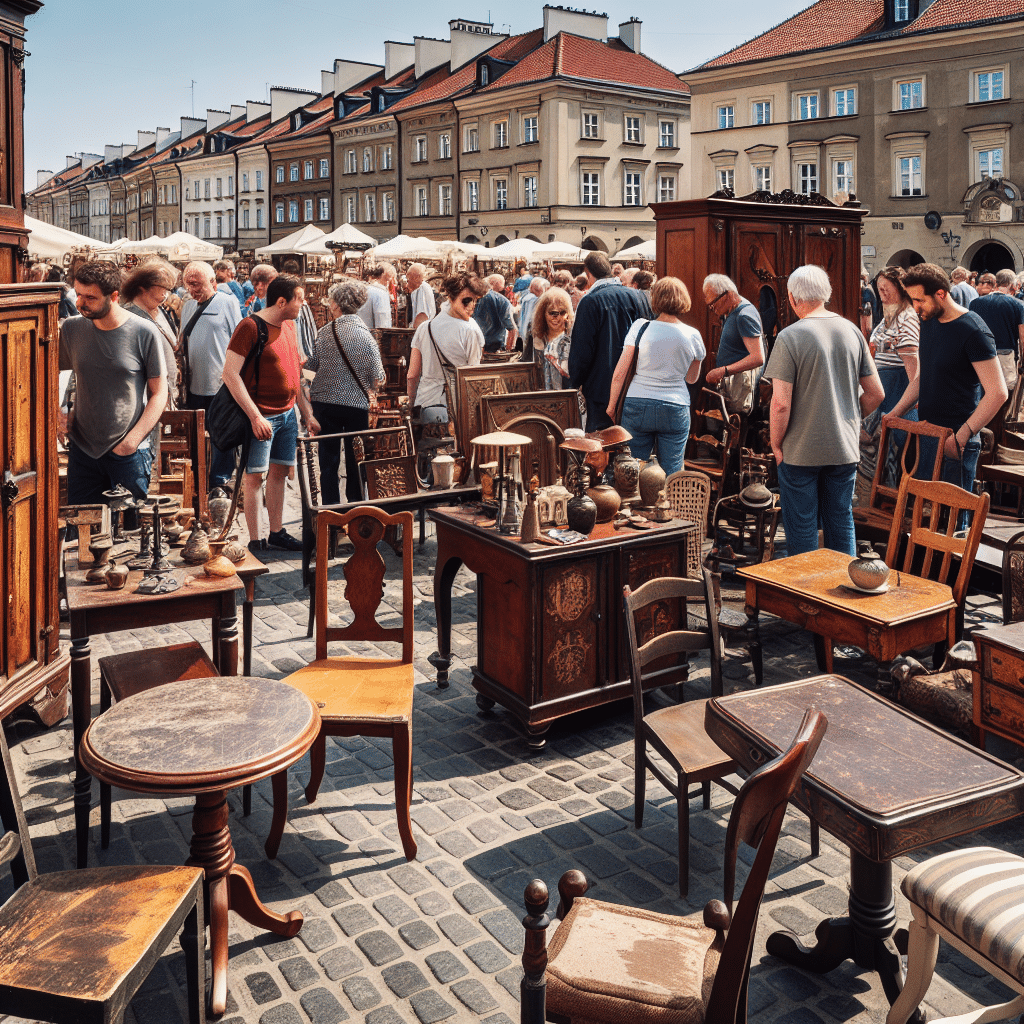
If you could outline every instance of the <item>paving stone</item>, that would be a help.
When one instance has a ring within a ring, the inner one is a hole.
[[[340,881],[332,880],[317,887],[314,891],[316,896],[325,907],[330,908],[351,900],[352,896]]]
[[[813,981],[806,973],[790,967],[786,967],[771,973],[768,978],[769,983],[788,998],[797,1001],[802,1001],[820,994],[822,988]]]
[[[245,976],[246,985],[254,1002],[258,1005],[266,1004],[282,997],[281,990],[270,974],[265,971],[250,974]]]
[[[508,993],[518,1000],[521,981],[523,976],[523,970],[521,964],[517,963],[498,973],[495,977],[498,982]]]
[[[454,890],[453,895],[457,901],[468,914],[475,915],[497,905],[497,901],[483,887],[476,883],[470,883]]]
[[[542,802],[542,798],[535,793],[525,788],[515,788],[498,794],[497,798],[502,804],[515,810],[524,810]]]
[[[436,932],[425,922],[417,920],[401,926],[398,930],[400,936],[413,950],[418,950],[434,944],[440,941]]]
[[[612,833],[626,828],[626,822],[620,815],[613,811],[605,811],[584,816],[579,820],[603,837]]]
[[[507,950],[515,955],[521,955],[523,951],[524,939],[524,931],[521,921],[505,908],[501,908],[481,915],[479,921],[493,937],[497,939]]]
[[[555,855],[556,851],[546,839],[539,835],[527,835],[514,840],[506,845],[505,849],[527,865],[540,865],[552,859]]]
[[[402,951],[397,942],[383,931],[373,931],[359,936],[356,940],[356,944],[373,966],[380,966],[398,958],[402,955]]]
[[[421,805],[412,807],[410,814],[413,822],[427,834],[432,836],[450,826],[450,819],[438,809],[429,805]]]
[[[485,940],[466,947],[464,951],[477,967],[486,973],[493,973],[502,969],[510,963],[509,959],[495,943],[489,940]]]
[[[335,933],[327,921],[317,918],[311,918],[307,917],[304,921],[298,937],[310,952],[316,953],[333,945],[337,940]]]
[[[497,847],[475,855],[465,860],[465,866],[484,879],[491,880],[507,872],[516,868],[518,864],[503,847]],[[455,898],[459,899],[457,890]]]
[[[606,847],[602,845],[595,844],[584,848],[578,852],[577,857],[582,867],[587,869],[588,878],[592,875],[597,878],[606,878],[626,870],[628,866],[623,860]]]
[[[432,1024],[453,1017],[457,1012],[456,1008],[433,990],[416,994],[410,1000],[410,1004],[421,1024]]]
[[[420,969],[409,960],[382,969],[381,975],[385,983],[398,998],[406,998],[416,992],[429,987],[429,982]]]
[[[299,956],[291,959],[282,961],[278,964],[278,968],[293,991],[299,991],[318,981],[320,976],[316,970],[305,957]]]
[[[450,902],[439,893],[435,891],[430,891],[416,897],[416,902],[419,909],[423,914],[433,917],[443,913],[450,908]]]
[[[632,902],[638,904],[648,903],[660,897],[662,893],[656,886],[632,872],[628,871],[615,876],[613,884]]]
[[[352,937],[378,924],[376,919],[363,905],[354,903],[350,906],[345,906],[334,912],[332,916],[348,937]]]
[[[357,1011],[368,1010],[380,1003],[381,999],[380,993],[366,976],[348,977],[341,986],[345,994]]]
[[[448,939],[456,946],[460,946],[480,935],[480,929],[460,915],[452,914],[438,919],[437,924]]]
[[[436,841],[439,847],[451,856],[461,859],[478,849],[478,845],[469,836],[458,830],[452,830],[437,836]]]
[[[295,1007],[289,1004],[281,1004],[268,1010],[259,1017],[260,1024],[304,1024],[301,1015]]]
[[[582,791],[589,794],[598,793],[610,787],[611,783],[603,779],[595,777],[587,777],[576,781],[574,785]]]
[[[553,801],[562,800],[572,796],[572,788],[549,777],[543,777],[529,781],[528,787],[546,799]]]
[[[300,1004],[308,1017],[311,1024],[338,1024],[351,1018],[331,991],[321,987],[304,992],[300,998]]]
[[[537,769],[528,764],[520,763],[503,769],[498,773],[507,780],[513,782],[525,779],[537,774]]]
[[[577,778],[583,774],[583,770],[577,765],[569,763],[563,763],[548,769],[548,773],[558,779],[565,781],[569,781]]]
[[[592,836],[574,822],[555,826],[546,830],[545,835],[564,849],[575,850],[590,844],[594,841]]]
[[[393,1007],[387,1006],[372,1011],[365,1018],[365,1024],[405,1024],[402,1018]]]
[[[363,969],[363,963],[354,952],[345,946],[331,950],[320,957],[318,962],[330,981],[337,981],[345,978]]]
[[[413,895],[426,889],[430,888],[430,883],[418,869],[409,864],[404,864],[399,867],[387,872],[388,876],[409,895]]]
[[[490,818],[485,818],[471,823],[467,826],[470,833],[478,839],[481,843],[488,844],[493,842],[502,836],[508,834],[508,828],[501,821]]]
[[[451,986],[452,993],[467,1007],[475,1013],[482,1014],[497,1007],[498,1003],[478,979],[467,979],[456,983]]]
[[[452,888],[466,880],[465,872],[448,861],[431,861],[426,868],[447,887]]]
[[[373,908],[390,926],[395,927],[416,919],[417,915],[407,903],[394,893],[374,901]]]
[[[537,829],[543,829],[551,825],[562,823],[567,820],[567,816],[562,810],[555,808],[540,808],[526,815],[527,819],[532,826]]]
[[[458,957],[450,951],[445,950],[431,954],[425,957],[425,962],[440,983],[446,984],[466,975],[468,970]]]
[[[530,823],[527,817],[509,811],[501,812],[500,819],[517,831],[523,831],[530,828]]]
[[[393,885],[386,875],[375,870],[355,871],[348,877],[348,881],[360,896],[364,898],[372,898],[395,889]]]
[[[354,812],[347,812],[330,817],[329,822],[338,834],[350,842],[355,842],[366,838],[371,834],[366,827],[365,820],[358,814]]]

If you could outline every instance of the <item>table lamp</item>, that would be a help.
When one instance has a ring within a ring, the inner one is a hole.
[[[513,479],[518,473],[518,451],[512,454],[512,476],[508,470],[509,450],[518,449],[533,442],[530,437],[507,431],[496,431],[473,438],[471,444],[497,448],[499,452],[499,461],[496,496],[498,508],[496,522],[499,533],[511,535],[519,533],[519,519],[520,511],[518,495],[522,485],[521,479]]]

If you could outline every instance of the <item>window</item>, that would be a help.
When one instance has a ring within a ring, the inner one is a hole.
[[[325,158],[321,158],[319,161],[319,178],[326,178],[330,176],[329,164],[329,160]]]
[[[771,165],[758,165],[753,167],[754,187],[756,191],[761,191],[772,192]]]
[[[248,173],[243,172],[242,177],[242,184],[241,191],[245,193],[249,192],[249,178]]]
[[[256,191],[263,191],[263,178],[262,171],[256,171],[255,175]],[[279,179],[283,181],[283,177]]]
[[[368,147],[363,149],[362,171],[367,174],[373,170],[373,161],[372,150]]]
[[[802,163],[798,165],[799,189],[800,193],[807,195],[818,190],[818,167],[816,163]]]
[[[495,207],[498,211],[507,209],[507,200],[508,196],[507,187],[507,179],[495,179]]]
[[[451,198],[452,188],[450,184],[441,184],[438,189],[439,197],[439,214],[442,216],[451,216]]]
[[[587,205],[596,206],[600,204],[600,189],[599,172],[583,172],[582,179],[582,205]]]
[[[346,197],[346,223],[356,223],[356,197],[351,195]]]
[[[527,176],[523,179],[524,193],[524,206],[529,208],[538,206],[537,176]]]
[[[427,141],[425,136],[420,136],[414,139],[414,162],[421,162],[427,160]]]
[[[311,180],[313,176],[314,161],[310,160],[305,160],[303,174],[304,180]]]
[[[894,19],[897,23],[909,20],[909,0],[895,0],[894,5]]]
[[[905,110],[922,108],[924,104],[923,79],[918,79],[896,82],[896,109]]]
[[[523,117],[523,143],[536,143],[539,139],[538,117],[534,115]]]
[[[923,194],[922,185],[921,156],[908,156],[899,158],[898,162],[899,172],[899,196],[918,196]]]
[[[507,128],[507,121],[497,122],[494,126],[494,144],[495,148],[502,148],[507,147],[508,143]]]
[[[628,172],[624,174],[624,206],[641,206],[641,174],[632,172]]]
[[[384,215],[385,222],[393,222],[395,219],[395,213],[394,196],[392,192],[388,192],[383,195]]]
[[[283,165],[278,165],[276,168],[276,182],[280,184],[285,181],[285,169]]]
[[[345,161],[345,173],[352,174],[357,172],[356,152],[354,149],[346,150]]]
[[[833,116],[850,116],[856,114],[856,90],[853,88],[842,88],[834,90],[832,94],[833,100]]]
[[[376,221],[376,198],[374,194],[367,194],[365,197],[365,218],[366,222],[371,223]]]
[[[290,164],[289,179],[290,181],[295,182],[299,181],[299,165],[296,161],[295,163]]]
[[[242,225],[241,225],[243,229],[250,229],[250,210],[247,208],[243,208],[242,213]]]
[[[753,123],[756,125],[766,125],[771,123],[771,101],[756,101],[753,106]]]
[[[382,169],[387,170],[392,169],[392,146],[386,146],[383,151],[382,164]]]
[[[190,200],[190,185],[186,182],[185,189],[185,200],[188,201]],[[115,203],[115,208],[111,211],[115,213],[121,212],[117,208]]]
[[[427,189],[423,187],[416,188],[416,208],[418,216],[428,216],[429,212]]]
[[[599,137],[599,114],[586,112],[582,114],[583,120],[583,137],[595,139]]]
[[[211,183],[210,179],[204,179],[204,199],[209,200],[211,196],[211,191],[210,187]]]
[[[974,73],[975,94],[973,98],[976,103],[1004,99],[1004,71],[1000,69]]]
[[[799,120],[815,119],[819,116],[818,105],[818,93],[808,93],[797,96],[797,114]]]
[[[475,152],[479,151],[479,133],[476,127],[466,128],[465,135],[465,141],[464,152]]]
[[[480,69],[480,85],[484,86],[488,85],[490,81],[489,68],[488,64],[481,64]]]
[[[640,118],[628,116],[625,119],[625,126],[624,141],[628,143],[641,143],[640,126]]]
[[[668,175],[663,175],[659,177],[659,200],[663,202],[675,201],[676,180],[674,176]]]
[[[299,218],[299,204],[297,200],[291,200],[288,205],[288,218],[289,222],[297,223]]]
[[[330,203],[329,199],[325,197],[321,197],[318,201],[318,210],[319,220],[325,221],[330,219]]]
[[[227,181],[227,197],[234,197],[234,180],[232,175],[229,175]]]
[[[843,192],[849,196],[854,190],[853,160],[840,159],[833,162],[833,193]]]
[[[475,181],[467,181],[467,211],[479,211],[479,183]]]
[[[227,216],[227,234],[230,238],[234,233],[234,216],[233,212],[229,210]]]
[[[264,211],[262,207],[258,207],[256,213],[256,225],[257,229],[262,229],[265,227],[264,220]],[[280,220],[283,220],[283,207],[281,207],[281,215]]]
[[[721,106],[717,108],[717,121],[719,129],[726,129],[734,127],[734,108],[731,104],[726,106]]]
[[[662,120],[659,125],[659,146],[662,148],[676,148],[675,135],[675,122]]]
[[[313,220],[314,203],[312,199],[304,199],[304,215],[303,217],[304,221],[308,222]]]
[[[1003,172],[1003,148],[984,149],[977,151],[978,162],[976,180],[982,180],[989,178],[1001,177]]]
[[[222,237],[222,228],[223,218],[220,216],[216,216],[216,237],[218,238]]]
[[[451,138],[449,134],[444,133],[439,136],[438,143],[438,159],[449,159],[451,155]]]

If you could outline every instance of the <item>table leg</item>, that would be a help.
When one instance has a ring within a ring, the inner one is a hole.
[[[233,608],[234,594],[230,593],[229,597],[232,603],[229,614],[222,614],[219,620],[217,639],[217,644],[219,655],[217,662],[218,671],[224,676],[237,675],[238,663],[238,646],[237,619]]]
[[[816,633],[812,633],[817,666],[820,673],[832,674],[833,670],[833,657],[832,642],[830,638],[823,637]]]
[[[254,599],[255,577],[245,581],[245,596],[243,602],[242,629],[243,637],[243,675],[247,676],[251,675],[252,628]]]
[[[434,602],[438,644],[438,650],[428,658],[429,663],[437,669],[437,684],[439,688],[447,688],[449,684],[449,671],[451,664],[451,595],[454,578],[463,561],[457,556],[442,552],[439,546],[434,575]]]
[[[91,720],[91,652],[89,635],[72,637],[71,662],[70,672],[72,697],[73,739],[76,768],[74,783],[74,797],[76,840],[76,863],[78,868],[88,867],[89,819],[91,805],[92,777],[82,766],[78,756],[80,742]]]

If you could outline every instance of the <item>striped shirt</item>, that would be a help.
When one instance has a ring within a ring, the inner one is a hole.
[[[877,368],[905,366],[899,353],[909,354],[916,353],[919,347],[920,323],[918,315],[911,305],[899,312],[891,323],[884,317],[875,328],[871,335],[871,341],[876,347],[874,360]]]
[[[347,314],[332,322],[337,328],[337,338],[359,379],[354,379],[338,349],[330,322],[318,331],[314,352],[303,368],[316,372],[311,387],[311,400],[365,410],[369,408],[366,391],[376,389],[385,382],[385,375],[377,343],[357,314]]]

